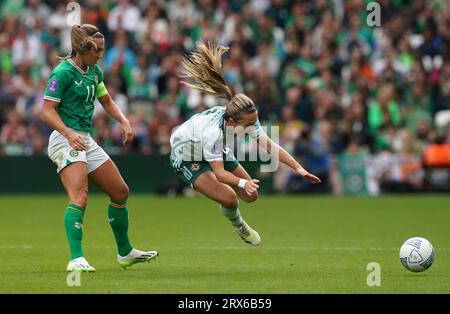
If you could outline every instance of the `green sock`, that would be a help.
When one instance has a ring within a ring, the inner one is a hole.
[[[120,202],[115,201],[111,201],[111,202],[108,208],[108,218],[112,229],[114,234],[118,249],[119,256],[126,256],[131,252],[132,248],[128,236],[128,210],[126,206],[126,201]]]
[[[242,222],[242,218],[241,216],[238,208],[234,209],[230,209],[226,208],[221,205],[220,206],[221,210],[223,215],[235,226],[237,226],[241,224]]]
[[[84,213],[85,209],[74,204],[69,204],[65,213],[64,222],[66,234],[68,240],[71,253],[71,258],[74,259],[83,256],[82,246],[83,226],[83,221]]]

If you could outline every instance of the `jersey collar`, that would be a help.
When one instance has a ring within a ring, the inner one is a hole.
[[[70,59],[67,59],[70,64],[74,67],[81,73],[85,75],[88,73],[90,67],[88,66],[87,65],[87,69],[88,70],[84,71],[73,62],[73,60],[69,58]]]

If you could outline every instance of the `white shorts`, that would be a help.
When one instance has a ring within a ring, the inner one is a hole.
[[[95,170],[104,163],[110,159],[106,152],[93,140],[89,133],[73,130],[82,137],[86,145],[86,151],[78,151],[71,147],[67,139],[56,130],[50,135],[48,149],[48,155],[53,162],[57,165],[57,172],[59,173],[63,168],[72,163],[81,161],[87,163],[88,173],[89,173]]]

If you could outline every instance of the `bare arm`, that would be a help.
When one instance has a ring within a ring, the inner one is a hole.
[[[276,143],[271,140],[265,133],[259,139],[259,146],[267,150],[268,153],[270,153],[274,150],[278,152],[279,161],[287,165],[300,175],[314,184],[322,182],[319,178],[310,173],[301,166],[299,162],[298,162],[283,148]]]
[[[59,103],[51,100],[44,99],[43,109],[41,115],[41,119],[51,127],[60,133],[68,140],[70,145],[75,149],[79,151],[82,151],[86,149],[86,146],[81,136],[65,125],[56,111],[56,107],[57,107]]]
[[[117,105],[113,100],[109,94],[107,94],[97,99],[103,107],[109,116],[110,116],[121,124],[123,129],[124,134],[124,138],[123,143],[125,145],[131,142],[133,138],[133,134],[131,126],[129,121],[121,111]]]
[[[230,172],[225,170],[223,165],[223,161],[212,161],[208,163],[210,164],[214,173],[219,181],[228,185],[233,186],[239,187],[239,184],[242,179],[236,176]],[[246,181],[244,188],[247,194],[251,195],[256,192],[259,187],[259,180],[255,179],[251,179]]]

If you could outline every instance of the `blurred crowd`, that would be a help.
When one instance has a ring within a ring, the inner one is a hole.
[[[110,154],[136,153],[145,154],[166,154],[170,151],[169,140],[172,128],[196,113],[219,104],[218,100],[179,86],[179,57],[192,50],[197,40],[211,41],[231,48],[223,60],[224,77],[235,92],[243,92],[253,99],[259,110],[259,119],[263,125],[280,125],[280,143],[291,153],[297,156],[311,172],[319,175],[328,183],[321,186],[340,189],[334,182],[337,158],[344,154],[368,154],[381,157],[374,161],[375,176],[386,182],[404,181],[413,188],[421,185],[425,175],[421,173],[427,148],[438,146],[440,164],[450,166],[450,158],[445,155],[450,144],[450,3],[445,0],[379,0],[381,28],[368,24],[367,0],[314,0],[308,1],[270,0],[115,0],[80,0],[82,22],[97,25],[106,38],[106,49],[102,65],[108,91],[128,117],[136,137],[130,148],[121,146],[121,128],[97,105],[94,120],[94,138]],[[45,154],[50,129],[39,120],[43,94],[50,70],[59,62],[58,57],[70,53],[70,28],[67,22],[67,1],[45,0],[2,0],[0,6],[0,155],[26,155]],[[276,176],[275,188],[281,191],[288,189],[309,189],[303,181],[296,185],[289,169],[282,168]],[[388,165],[393,156],[400,161],[399,171]]]

